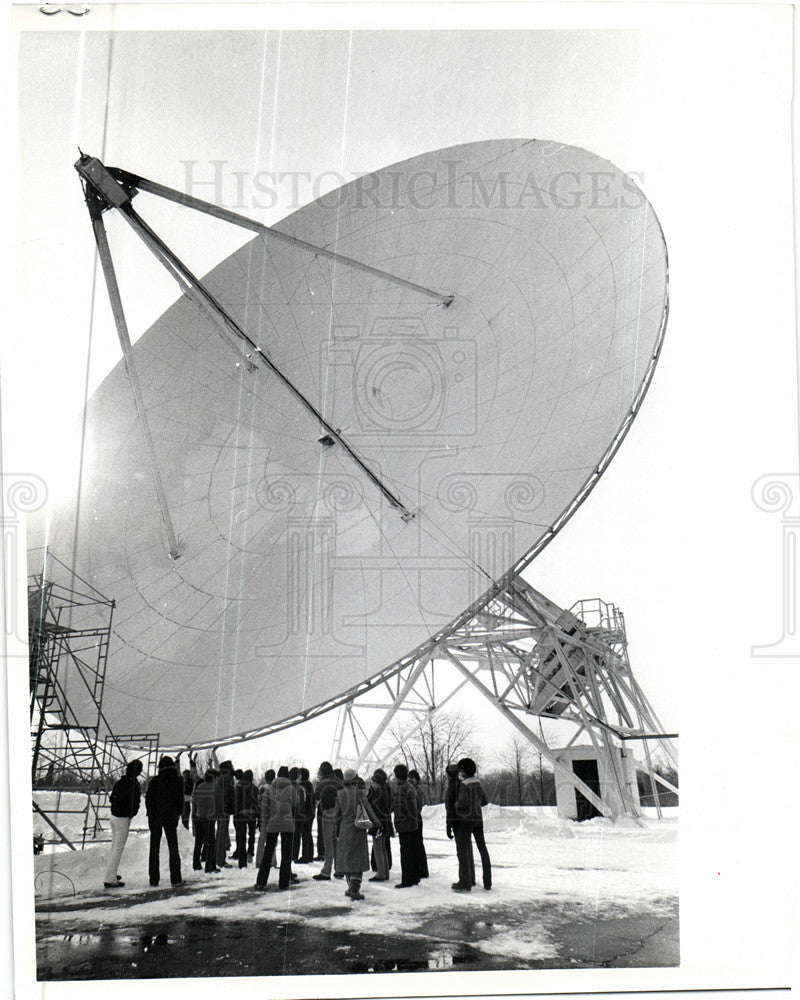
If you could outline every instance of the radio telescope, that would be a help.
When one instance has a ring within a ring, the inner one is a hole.
[[[211,746],[232,738],[268,734],[331,708],[452,650],[479,626],[485,641],[476,662],[487,663],[487,623],[505,620],[506,645],[518,640],[529,665],[542,662],[543,629],[564,629],[559,610],[518,577],[585,499],[622,441],[650,383],[667,316],[667,255],[659,222],[641,191],[614,165],[582,149],[539,140],[491,140],[436,150],[364,176],[300,209],[272,229],[83,155],[78,163],[125,356],[88,401],[80,492],[54,513],[47,545],[94,589],[116,601],[102,708],[112,731],[159,733],[161,746]],[[103,219],[116,209],[180,284],[182,296],[131,348]],[[153,198],[165,198],[251,229],[255,237],[199,280],[145,221]],[[562,714],[575,689],[551,677],[539,692],[537,710]],[[656,722],[642,700],[618,713],[618,727],[658,733]],[[69,693],[79,715],[85,695],[76,681]]]

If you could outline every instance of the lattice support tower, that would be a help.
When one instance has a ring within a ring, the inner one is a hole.
[[[666,734],[633,675],[628,658],[624,618],[618,608],[601,600],[579,601],[569,612],[559,607],[518,576],[492,603],[438,644],[432,655],[410,662],[368,695],[352,700],[342,707],[333,748],[333,759],[346,757],[358,766],[383,766],[399,750],[399,743],[384,740],[393,722],[402,711],[414,715],[417,729],[468,685],[478,691],[549,762],[557,776],[575,787],[601,814],[615,820],[619,815],[637,816],[632,794],[621,771],[618,750],[629,742],[640,742],[645,757],[643,768],[650,781],[658,815],[662,815],[657,785],[677,793],[676,787],[655,771],[650,744],[658,745],[669,762],[677,769],[676,734]],[[615,794],[602,798],[576,775],[525,719],[530,716],[570,723],[575,727],[567,748],[585,734],[611,777]],[[437,672],[447,662],[459,678],[437,697]],[[382,713],[376,726],[374,720],[377,709]],[[403,732],[407,739],[414,730]]]

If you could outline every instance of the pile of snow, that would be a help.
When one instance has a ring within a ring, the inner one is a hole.
[[[86,794],[74,792],[42,791],[36,790],[33,794],[34,801],[48,816],[75,847],[82,844],[87,802]],[[33,835],[41,834],[46,842],[58,838],[47,822],[39,814],[33,812]],[[108,797],[104,796],[101,802],[101,814],[104,818],[105,832],[101,834],[101,840],[110,838],[108,819]],[[139,814],[132,819],[131,829],[147,830],[146,816],[143,804]]]

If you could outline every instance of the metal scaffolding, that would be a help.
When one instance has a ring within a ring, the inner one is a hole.
[[[114,604],[45,549],[41,552],[42,571],[28,577],[30,715],[32,750],[32,783],[34,790],[54,792],[54,800],[44,805],[34,800],[33,811],[48,826],[53,842],[75,849],[74,838],[64,833],[61,817],[73,815],[83,816],[81,846],[107,839],[108,791],[129,757],[132,745],[148,767],[158,748],[158,734],[114,735],[103,714],[102,705]],[[71,672],[79,678],[80,701],[67,695],[65,680]],[[73,792],[85,797],[82,807],[76,808],[63,794]]]

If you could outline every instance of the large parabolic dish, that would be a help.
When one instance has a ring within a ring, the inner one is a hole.
[[[454,298],[448,307],[405,287],[293,245],[260,236],[223,261],[203,280],[210,291],[414,516],[405,518],[277,377],[237,356],[210,317],[183,296],[133,346],[166,496],[181,551],[172,561],[126,370],[121,361],[88,402],[80,494],[54,512],[48,541],[52,552],[116,604],[103,707],[114,732],[159,732],[163,746],[196,745],[279,726],[333,704],[427,647],[487,601],[547,543],[591,489],[623,437],[650,381],[663,336],[667,307],[667,251],[658,221],[642,192],[615,166],[579,148],[534,140],[497,140],[440,149],[364,176],[285,218],[277,229]],[[76,706],[83,698],[77,673],[69,695]],[[135,207],[147,219],[146,194]]]

